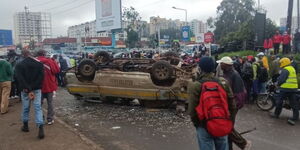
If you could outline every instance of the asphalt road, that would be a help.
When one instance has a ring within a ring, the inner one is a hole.
[[[55,105],[56,115],[72,126],[79,129],[78,130],[106,150],[196,150],[198,147],[196,139],[195,130],[190,121],[189,117],[185,115],[182,117],[176,115],[174,109],[148,109],[137,106],[127,106],[116,104],[88,103],[80,100],[76,100],[73,96],[68,94],[66,90],[62,89],[57,92],[55,100]],[[286,123],[287,119],[292,113],[285,110],[279,119],[274,119],[269,117],[268,112],[259,111],[255,105],[246,105],[239,113],[237,117],[236,128],[240,131],[245,131],[255,127],[258,129],[245,135],[246,139],[252,141],[252,150],[300,150],[300,122],[295,126],[291,126]]]

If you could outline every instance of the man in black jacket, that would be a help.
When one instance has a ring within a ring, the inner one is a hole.
[[[20,63],[17,64],[15,71],[16,78],[19,84],[19,86],[21,91],[21,95],[23,110],[22,115],[23,127],[20,129],[24,132],[29,132],[28,124],[29,118],[30,104],[32,100],[33,104],[35,111],[35,119],[36,123],[39,128],[38,138],[41,139],[45,138],[44,137],[43,123],[43,114],[41,104],[41,92],[42,84],[44,76],[44,71],[43,64],[33,57],[32,57],[30,52],[25,50],[22,53],[25,59]]]

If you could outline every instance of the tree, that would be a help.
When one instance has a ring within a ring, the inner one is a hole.
[[[237,31],[243,23],[253,20],[254,14],[255,13],[254,4],[253,0],[223,0],[220,5],[220,6],[217,7],[217,17],[215,21],[215,28],[216,28],[214,32],[215,36],[217,42],[222,41],[222,37],[223,39],[229,33]],[[212,21],[212,18],[207,21]]]
[[[127,38],[126,43],[129,48],[133,48],[136,47],[137,42],[138,44],[139,39],[138,30],[139,32],[142,27],[141,23],[140,25],[141,19],[140,14],[132,7],[128,8],[123,8],[123,13],[122,15],[123,21],[127,26],[123,29],[125,30],[127,34]]]
[[[265,38],[272,38],[274,34],[275,34],[278,29],[278,28],[274,22],[270,19],[268,19],[270,18],[266,19],[266,25],[265,30],[266,28],[265,33]]]

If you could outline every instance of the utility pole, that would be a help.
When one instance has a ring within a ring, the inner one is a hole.
[[[300,5],[299,0],[297,0],[297,30],[299,31],[300,26],[299,28],[300,24],[300,17],[299,19],[300,15]]]
[[[293,0],[289,0],[288,7],[288,13],[287,20],[286,29],[289,35],[290,33],[291,35],[291,28],[292,20],[293,6]]]

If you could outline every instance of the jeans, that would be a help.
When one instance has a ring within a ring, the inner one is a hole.
[[[45,98],[47,101],[47,121],[49,122],[53,120],[54,119],[54,115],[53,102],[53,93],[42,93],[42,98],[41,102],[43,106],[43,102]]]
[[[35,96],[34,100],[30,100],[28,96],[28,93],[22,92],[21,93],[22,104],[23,108],[22,115],[22,120],[23,122],[27,122],[29,121],[29,117],[30,107],[31,102],[33,102],[33,104],[35,112],[35,121],[38,127],[39,126],[44,124],[43,119],[43,114],[41,104],[41,90],[35,90],[33,91],[35,95]]]
[[[289,92],[280,90],[280,93],[279,94],[275,96],[275,103],[276,105],[275,112],[274,112],[276,116],[279,116],[281,114],[283,106],[283,101],[287,98],[289,99],[290,105],[292,109],[293,113],[292,121],[293,120],[299,120],[299,103],[296,97],[296,93],[294,92]]]
[[[207,130],[201,127],[197,127],[199,128],[196,128],[197,134],[197,136],[199,147],[200,150],[227,150],[229,149],[228,144],[228,136],[220,137],[213,137],[206,131]]]

